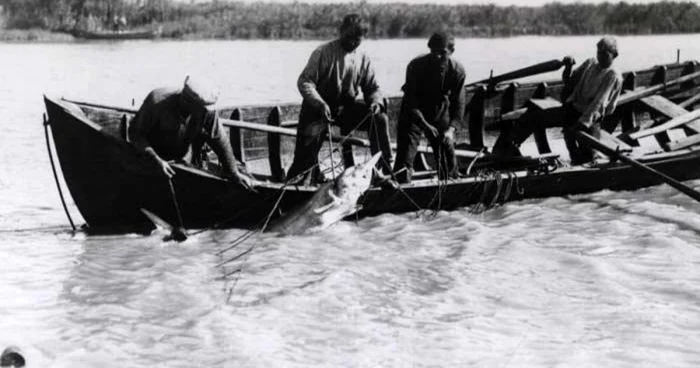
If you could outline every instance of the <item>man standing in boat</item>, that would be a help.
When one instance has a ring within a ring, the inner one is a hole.
[[[455,154],[455,128],[461,124],[465,110],[466,100],[464,84],[466,76],[464,67],[457,61],[451,57],[455,48],[455,41],[452,36],[442,32],[432,34],[428,42],[430,53],[415,58],[408,64],[401,108],[398,125],[397,155],[394,171],[399,182],[410,182],[413,170],[413,164],[421,137],[424,133],[432,147],[438,166],[439,178],[444,179],[457,175],[457,164]]]
[[[386,174],[390,174],[391,170],[390,164],[392,157],[389,134],[389,121],[384,103],[370,59],[365,53],[357,49],[368,31],[368,27],[358,14],[350,14],[345,16],[339,29],[340,37],[322,45],[313,51],[307,64],[298,78],[298,88],[303,98],[298,124],[294,158],[287,177],[296,182],[319,182],[324,180],[318,166],[318,154],[331,124],[339,126],[343,135],[347,135],[358,129],[367,130],[369,135],[372,154],[382,151],[382,158],[377,166]],[[351,144],[345,143],[342,148],[343,159],[345,167],[354,166],[354,161]],[[355,101],[361,91],[365,102]]]
[[[550,110],[541,110],[537,108],[529,108],[516,124],[515,128],[508,134],[501,134],[493,149],[494,154],[520,155],[519,146],[533,131],[538,124],[547,124],[551,121],[563,122],[564,128],[563,132],[566,145],[573,165],[580,164],[601,158],[601,154],[584,145],[580,144],[576,139],[576,131],[585,131],[597,139],[601,137],[601,123],[603,118],[614,112],[621,89],[622,83],[622,74],[613,67],[613,61],[618,55],[617,41],[612,37],[603,37],[597,44],[597,57],[586,60],[582,65],[572,72],[572,66],[575,62],[573,58],[568,56],[564,58],[565,69],[562,76],[565,86],[562,96],[563,106]]]
[[[149,93],[127,129],[127,140],[136,147],[141,149],[151,156],[168,178],[172,177],[176,173],[167,161],[176,160],[192,162],[194,152],[206,141],[217,155],[222,165],[225,176],[247,188],[251,188],[254,180],[240,171],[227,135],[215,112],[207,111],[206,106],[216,102],[217,94],[202,84],[187,78],[182,89],[159,88]]]

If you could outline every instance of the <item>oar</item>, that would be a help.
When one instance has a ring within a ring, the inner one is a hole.
[[[638,161],[620,153],[614,148],[607,145],[590,135],[582,131],[576,131],[577,139],[586,144],[610,157],[610,158],[617,159],[632,166],[648,173],[656,177],[667,184],[698,201],[700,201],[700,193],[680,182],[663,173],[656,170]]]
[[[481,83],[488,83],[492,85],[499,83],[503,81],[527,77],[543,73],[554,71],[560,68],[564,65],[563,61],[554,59],[549,61],[540,63],[503,74],[467,84],[469,86]]]

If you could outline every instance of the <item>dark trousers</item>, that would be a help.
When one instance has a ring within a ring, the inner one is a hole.
[[[565,104],[560,107],[551,109],[543,110],[531,107],[520,118],[512,129],[506,132],[501,133],[494,146],[493,151],[496,154],[513,155],[520,155],[519,146],[539,127],[562,126],[565,143],[571,157],[572,163],[576,164],[590,161],[593,157],[593,150],[589,147],[585,145],[581,145],[576,139],[576,131],[583,130],[590,132],[584,125],[578,124],[578,120],[582,114],[578,111],[570,104]]]
[[[397,147],[396,161],[394,167],[396,178],[399,182],[410,182],[413,171],[413,165],[417,151],[423,132],[417,121],[418,117],[413,116],[402,118],[398,126]],[[433,151],[438,168],[438,178],[445,179],[449,177],[454,177],[457,171],[457,162],[454,144],[445,144],[443,141],[442,131],[437,138],[430,138],[426,137]]]
[[[293,162],[287,175],[290,180],[297,181],[302,178],[293,179],[302,173],[314,183],[322,181],[322,175],[318,166],[318,155],[323,143],[327,141],[328,125],[322,120],[321,112],[307,104],[303,102],[300,114]],[[376,167],[386,173],[391,173],[390,166],[392,154],[389,135],[389,119],[385,112],[373,116],[369,115],[369,107],[363,102],[354,102],[345,105],[333,112],[335,119],[333,124],[340,127],[342,136],[345,136],[356,130],[363,130],[368,132],[370,143],[370,149],[373,154],[382,151],[382,157]],[[342,147],[342,154],[345,168],[355,165],[351,143],[344,143]]]

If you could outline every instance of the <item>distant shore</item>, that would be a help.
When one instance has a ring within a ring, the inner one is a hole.
[[[337,35],[338,22],[347,14],[353,12],[361,14],[369,25],[368,39],[385,39],[425,38],[437,30],[446,31],[459,38],[484,38],[517,36],[634,35],[690,34],[700,33],[700,5],[692,2],[660,2],[644,4],[613,3],[589,4],[585,3],[563,4],[555,2],[538,7],[521,6],[409,4],[404,3],[372,4],[362,1],[347,4],[242,2],[228,2],[214,1],[198,3],[169,0],[148,1],[142,6],[136,6],[137,2],[122,0],[110,0],[111,7],[104,8],[101,2],[83,2],[83,7],[73,8],[68,0],[12,1],[0,13],[0,41],[13,42],[67,42],[73,40],[70,29],[111,29],[116,26],[115,19],[123,19],[124,29],[162,29],[161,38],[171,40],[199,40],[212,39],[235,40],[307,40],[330,39]]]
[[[39,29],[19,30],[14,30],[0,29],[0,42],[16,42],[20,43],[29,42],[36,42],[40,43],[45,42],[54,42],[58,43],[63,42],[72,42],[78,39],[67,33],[59,32],[53,32],[46,30]]]

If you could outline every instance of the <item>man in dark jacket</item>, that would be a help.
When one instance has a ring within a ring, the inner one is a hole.
[[[174,160],[192,161],[193,147],[207,142],[220,159],[225,176],[249,189],[253,184],[253,179],[239,171],[237,162],[234,157],[228,136],[214,112],[207,111],[206,106],[215,103],[218,96],[202,83],[197,83],[188,77],[185,81],[183,88],[158,88],[149,93],[128,127],[127,140],[135,146],[151,156],[166,176],[171,177],[176,173],[168,162]]]
[[[466,76],[464,67],[450,56],[454,53],[454,37],[441,32],[431,35],[428,44],[431,53],[414,58],[407,67],[404,91],[398,125],[398,147],[394,171],[399,182],[410,182],[413,171],[413,163],[422,134],[424,133],[432,148],[438,165],[439,178],[444,179],[457,175],[457,164],[455,154],[455,129],[461,122],[464,115],[466,100],[464,85]]]

